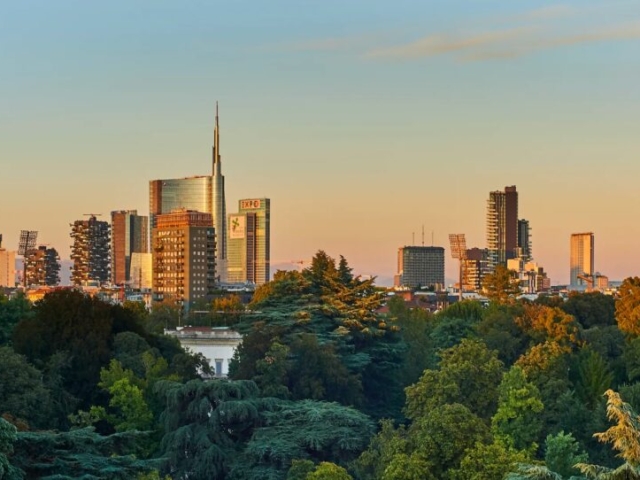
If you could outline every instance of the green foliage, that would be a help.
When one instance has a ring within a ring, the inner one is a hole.
[[[605,295],[599,292],[588,292],[584,293],[572,292],[567,301],[560,305],[560,308],[573,317],[586,329],[599,326],[604,327],[616,324],[615,311],[615,300],[613,296],[609,295]]]
[[[306,480],[308,474],[312,473],[315,469],[315,465],[312,461],[308,460],[296,460],[294,459],[289,470],[287,474],[286,480]]]
[[[15,327],[21,320],[31,317],[33,313],[30,303],[22,293],[18,293],[14,297],[10,299],[0,293],[0,346],[11,344],[12,335]]]
[[[490,352],[483,343],[478,341],[465,339],[458,345],[442,352],[438,370],[426,370],[419,381],[406,389],[407,400],[405,410],[406,416],[412,419],[421,417],[438,406],[450,403],[459,403],[466,406],[474,413],[482,418],[490,418],[495,411],[498,395],[498,386],[501,380],[503,365],[497,358],[496,352]]]
[[[61,433],[45,432],[18,432],[11,461],[15,467],[23,471],[28,479],[37,478],[56,480],[83,478],[122,479],[135,478],[138,474],[157,469],[159,460],[141,460],[137,455],[140,450],[139,444],[146,435],[135,432],[127,432],[106,436],[98,435],[90,428]]]
[[[531,383],[527,381],[524,371],[519,366],[514,366],[505,373],[499,388],[498,410],[492,419],[492,430],[495,438],[499,439],[506,445],[517,450],[533,450],[537,448],[536,441],[542,427],[539,414],[544,408],[538,389]]]
[[[333,463],[329,462],[321,462],[316,468],[313,472],[309,473],[306,478],[308,480],[352,480],[352,478],[345,469]]]
[[[37,428],[45,428],[53,425],[52,419],[53,407],[50,391],[46,388],[42,380],[42,373],[29,363],[25,357],[16,353],[9,347],[0,347],[0,415],[7,413],[24,421]]]
[[[557,473],[563,478],[568,478],[572,476],[576,476],[579,472],[574,466],[579,463],[585,463],[588,459],[588,455],[581,450],[580,446],[571,434],[566,434],[562,431],[557,434],[547,436],[545,443],[545,463],[550,470]]]
[[[615,303],[615,314],[617,323],[620,330],[625,333],[637,337],[640,333],[640,277],[630,277],[624,280],[618,291],[618,297]]]
[[[603,393],[611,387],[613,376],[606,363],[602,357],[595,351],[588,349],[583,349],[578,356],[577,369],[577,379],[575,387],[576,392],[583,404],[592,410],[599,403],[602,397]]]
[[[13,445],[17,438],[15,426],[9,423],[0,417],[0,480],[17,480],[22,478],[21,472],[11,465],[9,461],[8,456],[13,453]]]
[[[336,403],[318,402],[305,400],[296,402],[278,401],[262,412],[261,426],[255,430],[246,447],[243,457],[234,468],[234,473],[240,478],[260,478],[259,472],[267,465],[268,470],[286,472],[294,459],[306,459],[318,461],[331,461],[343,464],[355,458],[366,446],[373,432],[373,425],[366,416],[354,409],[342,406]]]
[[[492,303],[485,312],[483,318],[475,327],[476,334],[487,346],[490,350],[494,350],[498,352],[498,358],[506,364],[509,365],[513,364],[518,357],[525,353],[529,343],[529,338],[516,323],[516,317],[522,314],[522,308],[518,305],[501,305]]]
[[[395,456],[403,454],[407,447],[407,434],[406,429],[402,426],[396,429],[391,420],[382,420],[380,423],[380,430],[371,440],[367,448],[352,465],[357,477],[362,480],[376,480],[382,478],[387,467],[391,462]]]
[[[467,450],[464,457],[460,463],[460,467],[450,473],[451,480],[488,480],[503,479],[505,475],[513,470],[514,466],[527,460],[527,454],[513,449],[506,446],[500,442],[495,442],[490,444],[478,443],[471,448]]]

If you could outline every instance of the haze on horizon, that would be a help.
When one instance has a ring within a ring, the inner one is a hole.
[[[39,241],[57,248],[64,259],[69,256],[69,224],[87,213],[101,213],[106,220],[112,210],[131,209],[148,214],[148,180],[209,174],[215,101],[220,101],[222,171],[226,178],[227,212],[235,212],[238,198],[269,197],[272,201],[272,265],[308,259],[319,249],[346,257],[356,272],[390,279],[395,272],[397,247],[420,242],[423,224],[427,243],[447,247],[447,278],[456,277],[456,263],[448,258],[448,233],[466,233],[469,246],[485,247],[486,200],[490,191],[516,184],[519,194],[519,217],[531,221],[534,257],[548,272],[554,284],[569,281],[569,234],[584,231],[595,232],[596,269],[614,280],[640,274],[640,260],[636,247],[640,226],[634,215],[640,206],[638,126],[640,122],[640,1],[515,2],[446,0],[429,2],[364,0],[315,2],[276,0],[269,2],[132,2],[27,1],[5,3],[0,21],[0,87],[4,93],[0,119],[0,228],[6,248],[16,249],[20,229],[40,230]]]

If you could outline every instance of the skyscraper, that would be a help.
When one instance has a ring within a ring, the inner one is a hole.
[[[26,264],[26,285],[29,286],[35,285],[40,286],[57,286],[60,281],[59,273],[61,268],[59,255],[56,249],[42,245],[35,249],[29,250],[25,258]]]
[[[108,283],[110,279],[110,229],[109,222],[96,220],[98,219],[92,214],[88,220],[79,220],[71,224],[72,230],[70,235],[74,240],[71,250],[71,258],[73,262],[71,280],[73,285],[85,285],[89,282]]]
[[[490,193],[487,205],[487,234],[488,266],[491,271],[498,265],[506,265],[506,261],[516,255],[516,249],[518,246],[518,194],[515,186],[507,186],[504,191],[494,191]]]
[[[444,272],[445,268],[444,251],[444,247],[424,246],[405,246],[398,249],[398,272],[395,278],[394,283],[398,286],[405,286],[414,288],[432,286],[438,288],[443,288],[445,283]]]
[[[151,180],[149,186],[149,198],[150,228],[153,229],[156,225],[156,217],[161,214],[169,213],[173,210],[181,208],[206,213],[212,213],[212,176],[194,176],[177,179]]]
[[[525,219],[518,219],[517,230],[517,249],[518,247],[517,256],[519,257],[526,263],[532,259],[531,229],[530,228],[529,221]]]
[[[131,259],[133,253],[144,253],[148,252],[148,217],[138,215],[136,210],[111,211],[111,282],[115,285],[122,285],[131,281]]]
[[[579,278],[579,276],[593,277],[595,273],[594,264],[594,235],[591,231],[587,233],[577,233],[571,235],[570,246],[570,286],[581,286],[589,284],[583,279]]]
[[[217,244],[216,258],[217,270],[221,280],[225,282],[227,275],[227,266],[226,211],[225,180],[221,170],[220,139],[220,135],[218,109],[218,104],[216,101],[216,111],[214,133],[213,158],[212,171],[212,201],[211,212],[213,216],[213,222],[217,238],[216,244]]]
[[[258,285],[264,284],[269,280],[270,270],[270,200],[266,198],[246,199],[239,201],[239,210],[237,214],[229,215],[228,245],[227,274],[227,281],[233,283],[249,282]]]
[[[175,303],[188,309],[192,301],[204,297],[214,289],[215,275],[215,237],[211,214],[183,209],[177,209],[169,213],[159,215],[156,219],[157,224],[152,233],[153,277],[152,283],[154,301]]]

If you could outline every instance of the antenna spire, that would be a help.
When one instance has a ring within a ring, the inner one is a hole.
[[[216,100],[215,117],[214,135],[213,156],[213,175],[220,175],[220,160],[221,162],[220,153],[219,126],[219,114],[218,103]]]

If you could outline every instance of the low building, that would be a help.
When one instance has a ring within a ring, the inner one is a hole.
[[[182,347],[189,350],[194,353],[200,353],[208,360],[215,377],[222,378],[227,377],[229,372],[229,364],[234,355],[237,348],[242,341],[242,335],[228,327],[179,327],[175,330],[165,330],[165,334],[172,336],[178,339]]]

